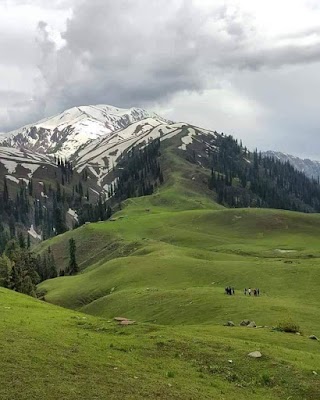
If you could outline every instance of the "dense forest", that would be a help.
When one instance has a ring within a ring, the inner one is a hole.
[[[216,139],[217,151],[209,153],[208,157],[211,168],[211,174],[208,186],[217,193],[217,201],[221,204],[231,207],[260,207],[282,209],[305,212],[320,212],[320,188],[319,181],[307,178],[303,173],[296,170],[287,162],[283,163],[271,157],[263,157],[258,151],[250,152],[231,136],[218,135]]]

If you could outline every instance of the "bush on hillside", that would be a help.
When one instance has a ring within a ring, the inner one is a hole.
[[[290,320],[287,321],[279,322],[276,328],[276,330],[283,332],[292,333],[296,333],[300,332],[300,328],[299,325]]]

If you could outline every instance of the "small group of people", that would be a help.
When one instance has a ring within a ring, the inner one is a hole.
[[[225,288],[225,294],[229,295],[233,295],[235,294],[235,290],[234,287],[231,287],[229,286]]]
[[[247,289],[246,287],[244,290],[244,295],[247,295],[247,293],[250,297],[253,293],[254,296],[259,296],[260,294],[260,289],[258,288],[253,289],[249,288]]]

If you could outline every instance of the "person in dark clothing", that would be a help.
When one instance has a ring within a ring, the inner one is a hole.
[[[244,295],[247,295],[247,288],[245,288],[244,291]]]
[[[233,286],[232,288],[232,295],[236,294],[235,293],[235,290]]]
[[[259,296],[260,295],[260,291],[258,287],[257,292],[257,296]]]

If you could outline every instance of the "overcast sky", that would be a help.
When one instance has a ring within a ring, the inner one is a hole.
[[[103,103],[123,107],[136,106],[154,110],[172,120],[189,122],[241,138],[250,148],[273,149],[320,160],[320,0],[314,0],[70,0],[0,0],[0,131],[5,132],[64,110],[72,106]]]

